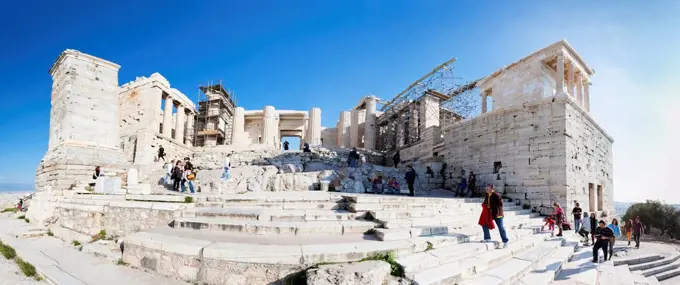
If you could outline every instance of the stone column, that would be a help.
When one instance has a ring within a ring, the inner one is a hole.
[[[172,97],[168,95],[165,99],[165,103],[163,115],[163,123],[162,134],[170,138],[171,138],[172,134],[172,119],[173,101]]]
[[[239,138],[243,136],[245,126],[245,111],[243,107],[236,107],[234,111],[234,116],[232,119],[232,125],[231,144],[234,145],[240,144]]]
[[[481,113],[486,113],[487,111],[487,100],[489,91],[488,90],[484,90],[482,94],[482,100]]]
[[[309,112],[308,127],[308,131],[309,137],[307,140],[310,146],[321,146],[321,108],[311,108]]]
[[[589,84],[591,84],[587,81],[584,81],[584,101],[583,105],[588,112],[590,111],[589,96]]]
[[[351,112],[350,134],[350,138],[349,145],[350,148],[357,147],[358,147],[360,138],[359,135],[359,111],[355,109],[354,108]]]
[[[399,116],[395,123],[396,135],[395,134],[396,139],[395,144],[397,148],[402,147],[404,144],[404,134],[405,136],[404,129],[404,122],[401,118],[402,116],[400,113]]]
[[[186,117],[186,111],[184,106],[180,104],[179,104],[177,108],[176,116],[175,139],[179,144],[184,144],[184,132],[186,120],[185,115]]]
[[[276,120],[276,112],[274,106],[265,106],[263,111],[262,124],[262,143],[266,145],[272,146],[276,146],[278,144],[276,140],[278,133],[278,123]]]
[[[374,150],[376,143],[376,118],[377,104],[378,98],[373,96],[369,96],[365,101],[366,107],[365,123],[364,132],[364,149]]]
[[[351,124],[352,118],[351,114],[352,115],[350,111],[345,111],[341,112],[341,117],[340,124],[342,129],[343,143],[342,147],[349,148],[351,140],[350,135]]]
[[[186,136],[185,140],[187,146],[193,146],[194,132],[194,113],[190,111],[188,114],[186,126]]]
[[[576,74],[576,90],[577,88],[576,95],[577,100],[582,107],[583,105],[583,82],[582,77],[580,73]]]
[[[560,52],[557,56],[556,65],[557,63],[556,70],[557,68],[556,81],[556,94],[559,94],[564,92],[564,55],[561,50]]]
[[[568,66],[568,91],[569,95],[575,97],[576,95],[574,92],[574,69],[573,62],[570,62]]]

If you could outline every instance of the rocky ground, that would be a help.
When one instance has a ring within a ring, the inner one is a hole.
[[[47,284],[43,281],[37,281],[33,278],[27,277],[20,271],[18,267],[13,261],[7,260],[0,256],[0,285],[26,285],[43,284]]]

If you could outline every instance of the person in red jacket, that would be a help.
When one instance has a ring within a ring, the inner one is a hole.
[[[498,229],[503,243],[503,247],[507,247],[508,239],[503,223],[503,204],[502,197],[497,193],[496,193],[493,185],[490,184],[485,187],[486,193],[482,206],[483,210],[480,216],[479,224],[482,228],[484,233],[484,242],[490,242],[491,238],[489,230],[494,228],[494,221]]]

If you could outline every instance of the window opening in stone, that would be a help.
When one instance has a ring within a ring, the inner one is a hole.
[[[593,182],[588,184],[589,198],[589,211],[594,211],[595,209],[595,191]]]
[[[296,151],[301,149],[301,138],[298,136],[282,136],[281,139],[281,146],[280,150],[285,150],[283,143],[287,141],[289,143],[288,148],[289,151]]]
[[[602,189],[602,185],[597,185],[597,207],[598,211],[603,211],[603,198]]]
[[[502,168],[502,164],[501,161],[498,161],[494,162],[494,172],[493,172],[494,174],[499,173],[500,169]]]

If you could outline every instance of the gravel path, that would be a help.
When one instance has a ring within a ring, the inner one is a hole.
[[[16,264],[12,260],[8,260],[1,256],[0,257],[0,285],[43,285],[47,283],[40,281],[36,281],[35,279],[24,276]]]

